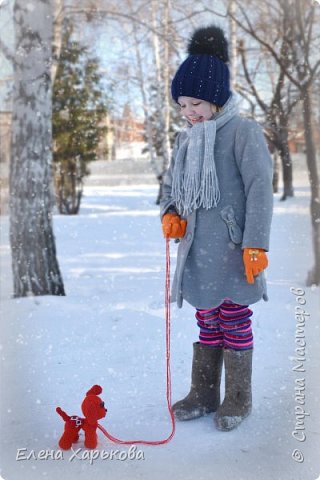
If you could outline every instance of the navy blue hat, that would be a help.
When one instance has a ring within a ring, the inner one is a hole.
[[[229,69],[226,63],[229,61],[228,50],[228,44],[223,32],[219,27],[212,26],[205,28],[201,28],[195,31],[188,46],[188,51],[189,55],[179,68],[174,77],[171,86],[171,91],[173,99],[178,102],[178,96],[187,96],[201,99],[222,107],[231,95],[230,86],[230,76]]]

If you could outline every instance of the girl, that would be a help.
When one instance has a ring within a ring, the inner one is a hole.
[[[182,420],[193,419],[214,411],[217,429],[228,431],[239,425],[251,412],[251,381],[253,342],[250,305],[262,299],[268,300],[264,271],[268,264],[267,256],[273,204],[272,181],[272,163],[262,131],[256,122],[239,116],[236,103],[230,88],[228,62],[228,46],[222,30],[214,26],[195,31],[188,48],[189,55],[176,72],[171,85],[172,98],[180,105],[182,115],[187,119],[187,128],[178,134],[174,147],[171,164],[165,176],[161,211],[163,231],[166,237],[180,239],[177,262],[172,291],[172,299],[181,307],[184,299],[196,308],[196,319],[200,329],[199,342],[194,343],[191,388],[188,396],[172,406],[176,418]],[[225,398],[220,406],[220,382],[223,361],[225,368]]]

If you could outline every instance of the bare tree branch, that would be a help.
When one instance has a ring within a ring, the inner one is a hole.
[[[265,113],[268,111],[268,107],[266,103],[264,102],[263,101],[258,92],[251,78],[247,65],[246,57],[245,53],[244,44],[242,40],[239,45],[238,50],[239,51],[246,80],[250,88],[252,94],[253,94],[257,101],[260,107]]]
[[[246,89],[243,85],[237,84],[235,84],[235,89],[249,104],[251,108],[251,114],[253,118],[255,110],[256,105],[253,101],[250,95],[251,91],[251,90]]]
[[[96,16],[97,19],[102,19],[107,16],[109,20],[114,20],[119,21],[119,18],[123,18],[131,22],[133,22],[144,27],[148,31],[155,34],[163,39],[163,41],[170,43],[170,44],[177,55],[179,53],[171,43],[170,38],[167,38],[159,29],[155,29],[151,24],[146,21],[141,20],[138,16],[131,13],[127,13],[120,10],[112,9],[99,9],[95,8],[94,12],[91,8],[82,8],[70,6],[65,6],[68,13],[84,15],[89,14],[92,16],[90,17]]]
[[[248,19],[247,22],[249,26],[247,27],[241,22],[239,20],[236,16],[229,13],[228,11],[228,15],[232,15],[234,20],[241,29],[250,35],[254,38],[270,52],[273,57],[274,57],[278,64],[282,66],[282,62],[277,53],[271,46],[268,42],[264,41],[256,32],[253,28],[251,23],[243,8],[240,3],[236,0],[235,1],[243,15]],[[299,87],[299,83],[291,74],[286,68],[285,70],[286,74],[292,83]]]
[[[9,62],[14,63],[15,59],[15,55],[14,54],[6,44],[0,39],[0,50],[4,55],[5,57]]]
[[[320,59],[319,59],[311,70],[310,75],[310,83],[312,83],[313,79],[316,75],[316,73],[320,65]]]

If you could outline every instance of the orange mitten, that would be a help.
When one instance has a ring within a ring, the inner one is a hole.
[[[186,220],[181,219],[180,216],[175,213],[166,213],[162,219],[162,228],[164,236],[168,238],[181,238],[185,235],[187,223]]]
[[[253,284],[254,282],[254,276],[256,276],[268,267],[268,259],[266,254],[263,249],[255,248],[243,248],[243,259],[247,281],[248,283]]]

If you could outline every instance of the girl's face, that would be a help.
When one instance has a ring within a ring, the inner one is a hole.
[[[181,114],[192,124],[199,123],[211,119],[212,116],[217,110],[215,106],[207,101],[191,97],[183,96],[178,97],[178,103],[180,106]]]

